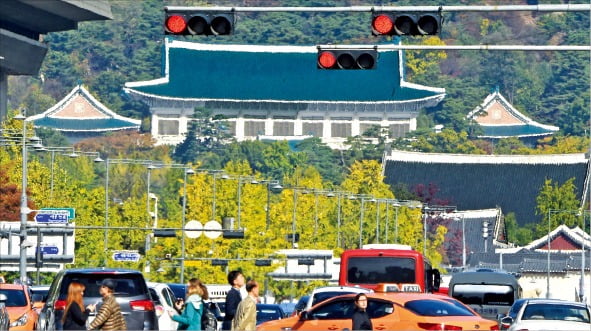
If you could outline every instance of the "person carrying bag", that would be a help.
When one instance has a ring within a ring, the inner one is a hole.
[[[201,326],[202,322],[202,317],[204,310],[204,306],[203,299],[207,300],[209,298],[207,288],[197,278],[192,278],[189,282],[187,290],[187,298],[184,304],[175,304],[177,310],[182,310],[181,314],[175,314],[169,310],[170,317],[175,321],[179,323],[178,330],[194,330],[198,331],[202,330]]]

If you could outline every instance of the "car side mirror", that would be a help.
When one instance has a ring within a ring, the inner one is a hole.
[[[299,318],[300,316],[299,320],[302,321],[307,320],[309,319],[309,315],[308,311],[304,311],[306,310],[299,312]]]
[[[502,328],[506,329],[510,327],[513,322],[513,318],[510,316],[506,316],[502,318],[501,317],[500,323]]]

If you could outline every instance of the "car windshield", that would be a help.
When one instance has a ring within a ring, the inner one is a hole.
[[[109,278],[116,282],[116,286],[114,290],[116,296],[123,297],[143,295],[148,291],[145,282],[140,274],[125,273],[117,274],[106,274],[102,273],[92,274],[83,273],[81,274],[74,273],[65,275],[60,291],[60,299],[65,299],[67,296],[67,290],[71,282],[79,282],[85,286],[85,297],[100,297],[99,290],[102,280]]]
[[[417,300],[409,301],[403,306],[414,313],[418,315],[425,316],[473,316],[475,314],[465,308],[454,304],[448,301],[434,300]]]
[[[259,323],[265,321],[274,320],[279,319],[283,317],[283,315],[278,309],[271,307],[257,307],[257,315],[256,315],[258,324]]]
[[[348,265],[347,282],[355,284],[395,283],[415,283],[415,260],[410,258],[390,257],[351,257],[348,261]]]
[[[325,292],[318,292],[313,295],[312,303],[312,307],[313,306],[328,299],[336,296],[348,294],[353,294],[357,292],[349,291],[327,291]]]
[[[478,284],[456,284],[453,289],[453,297],[467,304],[486,305],[494,305],[511,306],[514,301],[514,290],[512,286],[508,285],[484,284],[486,285]]]
[[[152,299],[154,303],[154,304],[161,305],[160,299],[155,289],[153,288],[149,288],[150,294]]]
[[[26,306],[26,299],[24,291],[20,289],[0,289],[0,294],[5,294],[7,298],[5,302],[5,306],[8,307],[19,307]]]
[[[583,306],[560,304],[555,304],[547,303],[541,304],[535,303],[537,304],[530,304],[525,307],[522,317],[523,320],[559,320],[589,323],[590,319],[588,310]]]

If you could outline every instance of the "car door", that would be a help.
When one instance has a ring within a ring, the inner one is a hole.
[[[175,310],[174,305],[176,297],[170,288],[165,286],[160,289],[161,300],[164,308],[164,317],[168,326],[169,326],[171,330],[176,330],[178,323],[172,320],[169,315],[169,311],[174,313],[178,313]],[[161,325],[161,328],[165,327]]]
[[[351,320],[354,309],[354,297],[348,297],[346,298],[341,298],[327,302],[322,303],[318,306],[302,313],[299,321],[294,325],[293,329],[298,330],[341,330],[345,328],[351,328],[352,324]]]

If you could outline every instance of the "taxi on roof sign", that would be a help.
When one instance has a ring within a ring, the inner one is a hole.
[[[385,293],[390,292],[404,292],[421,293],[422,291],[420,285],[412,283],[403,283],[399,284],[393,283],[382,283],[377,285],[376,292],[381,292]]]

